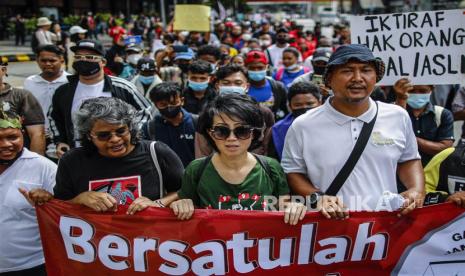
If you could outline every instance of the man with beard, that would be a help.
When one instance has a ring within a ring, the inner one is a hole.
[[[45,120],[45,134],[47,150],[46,155],[52,158],[56,158],[55,151],[56,151],[54,143],[52,143],[49,127],[49,122],[47,118],[47,113],[51,104],[53,95],[56,89],[60,86],[68,82],[67,76],[70,74],[63,70],[64,58],[64,53],[58,46],[52,45],[39,46],[37,53],[37,63],[41,71],[41,73],[28,77],[24,83],[24,88],[32,93],[41,105]]]
[[[34,207],[30,203],[36,203],[40,204],[49,200],[55,184],[56,165],[47,159],[25,148],[20,117],[8,109],[8,104],[0,103],[0,191],[0,204],[2,208],[0,215],[0,235],[3,240],[0,244],[0,275],[7,275],[46,276],[45,263],[36,215]],[[29,204],[23,196],[30,200]]]
[[[348,213],[345,204],[349,210],[379,210],[385,191],[397,195],[396,174],[408,190],[394,197],[399,200],[390,210],[401,208],[400,215],[405,215],[417,207],[422,207],[424,195],[424,177],[417,145],[408,113],[399,106],[373,101],[370,97],[376,83],[381,80],[384,74],[384,63],[379,59],[364,45],[351,44],[339,47],[331,56],[323,80],[334,92],[334,96],[330,97],[322,107],[309,111],[295,120],[289,129],[287,134],[281,163],[287,175],[288,183],[293,191],[302,196],[310,196],[309,204],[319,207],[319,211],[327,218],[348,218]]]
[[[151,118],[151,105],[148,101],[137,89],[133,84],[121,78],[105,75],[103,69],[106,63],[104,56],[104,48],[98,41],[85,39],[80,41],[70,49],[75,53],[75,59],[73,66],[78,75],[68,76],[68,83],[61,86],[57,89],[52,99],[52,103],[49,113],[50,129],[52,133],[55,144],[57,144],[57,155],[59,159],[71,147],[76,147],[80,146],[80,141],[75,140],[75,133],[72,114],[79,109],[83,101],[91,98],[104,97],[115,97],[120,99],[135,107],[139,112],[139,117],[142,124]]]

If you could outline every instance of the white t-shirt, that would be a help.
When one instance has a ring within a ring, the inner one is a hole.
[[[84,84],[83,83],[79,81],[77,86],[73,100],[71,112],[73,112],[70,114],[75,114],[75,113],[80,107],[83,102],[88,99],[100,97],[111,97],[111,93],[109,92],[105,92],[103,91],[104,85],[104,80],[101,81],[95,84],[90,85]]]
[[[272,45],[265,50],[268,51],[269,56],[266,57],[270,59],[271,59],[271,65],[276,68],[282,66],[282,60],[283,52],[288,46],[289,48],[289,44],[286,44],[286,46],[281,48],[279,47],[275,44]]]
[[[39,155],[24,148],[22,155],[5,171],[0,176],[0,202],[1,206],[0,219],[0,237],[2,237],[0,244],[0,273],[28,269],[45,263],[39,232],[35,210],[17,189],[21,187],[30,190],[36,188],[41,188],[53,193],[53,188],[55,184],[55,178],[57,167],[53,162]]]
[[[370,107],[368,111],[356,118],[347,116],[334,109],[330,103],[331,98],[326,101],[324,105],[309,111],[295,120],[291,126],[286,136],[281,165],[286,173],[301,173],[306,175],[314,186],[324,192],[328,189],[331,183],[343,166],[354,147],[364,122],[368,123],[376,114],[376,103],[370,99]],[[351,210],[375,210],[384,191],[397,193],[396,172],[398,163],[420,158],[410,119],[407,112],[399,106],[378,102],[378,116],[372,133],[365,149],[355,167],[337,195],[342,196],[344,204]]]
[[[64,71],[59,78],[51,82],[44,79],[39,74],[33,75],[27,78],[24,82],[24,89],[25,89],[31,92],[41,105],[45,118],[45,125],[46,131],[49,127],[49,123],[47,115],[49,109],[51,105],[53,96],[56,89],[60,86],[68,82],[67,76],[71,74]]]

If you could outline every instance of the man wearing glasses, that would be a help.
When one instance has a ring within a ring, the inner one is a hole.
[[[114,97],[122,100],[133,106],[138,110],[141,124],[151,118],[151,104],[141,94],[137,92],[137,88],[131,83],[121,78],[105,75],[103,69],[106,63],[104,56],[106,52],[99,41],[85,39],[80,41],[70,49],[75,53],[73,68],[78,75],[68,76],[69,82],[59,87],[54,94],[49,112],[50,129],[57,147],[57,155],[59,159],[71,147],[79,147],[81,142],[74,138],[77,137],[73,125],[73,116],[80,107],[83,101],[91,98],[104,97]]]

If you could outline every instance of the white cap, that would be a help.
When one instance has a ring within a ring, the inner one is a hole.
[[[87,30],[79,26],[72,26],[69,30],[70,34],[73,35],[78,33],[80,34],[87,33]]]

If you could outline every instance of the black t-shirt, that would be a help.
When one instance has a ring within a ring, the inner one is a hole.
[[[63,156],[59,163],[56,178],[56,185],[54,189],[55,198],[63,200],[69,200],[75,197],[81,193],[90,190],[107,192],[113,195],[119,203],[124,205],[131,202],[140,195],[148,198],[152,200],[158,199],[160,194],[159,190],[159,178],[150,154],[150,141],[142,141],[137,144],[132,152],[121,158],[112,158],[104,157],[96,152],[91,152],[82,148],[76,148],[71,150]],[[165,144],[158,141],[155,147],[158,160],[162,173],[164,188],[167,192],[174,192],[180,189],[184,167],[181,161],[173,151]]]

